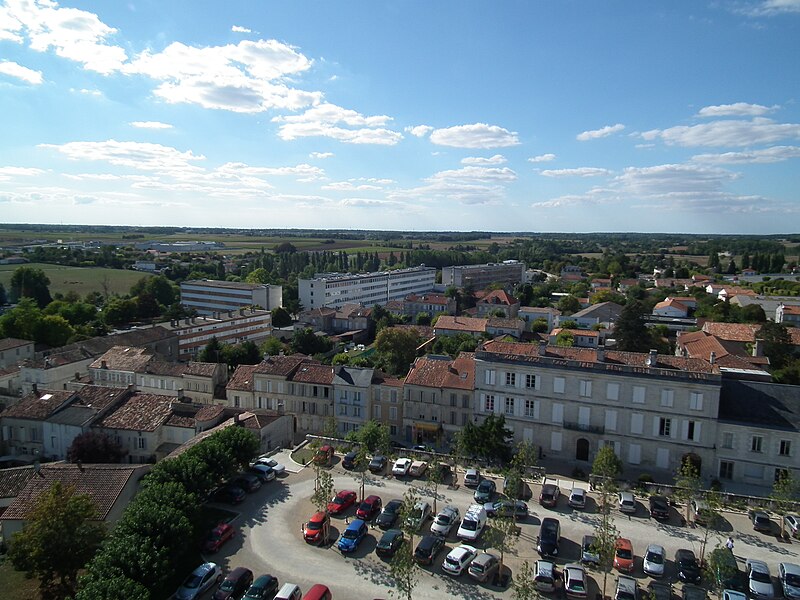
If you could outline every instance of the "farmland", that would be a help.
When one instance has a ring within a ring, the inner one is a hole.
[[[57,292],[66,293],[72,290],[82,297],[91,292],[104,292],[103,287],[107,280],[108,292],[112,294],[127,294],[133,284],[141,278],[149,275],[135,271],[121,270],[102,268],[82,268],[40,263],[31,263],[24,266],[42,269],[50,280],[50,291],[52,295]],[[8,290],[13,271],[21,265],[0,265],[0,281]]]

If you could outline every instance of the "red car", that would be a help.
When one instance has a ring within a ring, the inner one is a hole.
[[[357,509],[356,513],[356,517],[365,521],[370,521],[382,511],[382,501],[380,497],[376,495],[371,495],[364,499]]]
[[[212,530],[203,545],[203,550],[206,552],[217,552],[225,542],[232,538],[235,533],[235,529],[230,525],[226,523],[221,523]]]
[[[356,491],[346,490],[338,492],[331,502],[328,502],[327,509],[330,515],[337,515],[345,511],[355,503],[357,496]]]
[[[304,538],[307,543],[321,543],[323,538],[324,528],[330,524],[330,518],[328,514],[324,512],[316,512],[304,526]]]

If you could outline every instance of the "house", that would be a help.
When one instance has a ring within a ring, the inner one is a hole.
[[[676,318],[688,318],[689,314],[689,307],[676,299],[667,297],[668,298],[656,304],[653,309],[652,314],[656,316]]]
[[[722,374],[737,378],[761,379],[770,382],[772,378],[768,371],[769,361],[763,354],[763,346],[760,340],[755,340],[751,351],[744,342],[723,340],[702,330],[691,332],[678,332],[676,346],[675,355],[702,359],[718,366]]]
[[[310,326],[315,331],[320,331],[330,334],[338,334],[359,331],[366,333],[368,329],[372,310],[359,304],[346,304],[338,308],[326,306],[302,312],[300,316],[298,327]]]
[[[521,339],[525,324],[522,319],[516,318],[489,317],[486,324],[486,332],[490,337],[505,336],[511,336],[517,339]]]
[[[375,369],[344,366],[335,366],[333,373],[333,386],[334,408],[339,433],[343,438],[348,432],[359,430],[372,414],[371,405],[371,387]]]
[[[605,278],[592,278],[590,282],[591,289],[593,293],[603,290],[610,290],[612,286],[612,280]]]
[[[493,290],[477,301],[476,305],[478,317],[501,316],[496,313],[501,313],[504,318],[516,318],[520,307],[520,302],[504,290]]]
[[[372,410],[372,418],[388,427],[392,440],[400,440],[403,433],[403,380],[391,377],[381,371],[375,370],[371,387],[372,398],[371,402]]]
[[[783,323],[789,326],[796,327],[800,326],[800,306],[792,305],[786,305],[782,303],[777,308],[775,314],[775,321],[778,323]]]
[[[560,277],[561,281],[566,282],[575,282],[584,280],[586,277],[579,266],[571,265],[567,265],[562,268],[560,272]]]
[[[577,347],[596,348],[604,343],[604,338],[601,337],[601,332],[596,330],[574,329],[554,328],[549,335],[549,343],[553,345],[557,344],[560,334],[563,332],[569,333],[573,339],[573,346]]]
[[[630,289],[643,283],[638,279],[621,279],[617,284],[617,292],[624,294]]]
[[[513,286],[523,281],[525,275],[526,267],[524,263],[514,260],[507,260],[503,262],[474,265],[463,265],[443,267],[441,281],[444,286],[453,286],[459,288],[470,287],[475,290],[482,289],[494,283]]]
[[[549,307],[521,307],[518,313],[518,317],[522,319],[525,323],[525,330],[530,332],[533,322],[539,319],[543,319],[546,323],[548,332],[554,327],[557,319],[561,314],[559,310]]]
[[[471,317],[442,315],[437,320],[434,326],[434,335],[438,337],[440,336],[455,335],[462,333],[466,333],[475,337],[480,337],[487,332],[487,327],[488,319]]]
[[[448,314],[452,315],[456,313],[456,299],[447,297],[443,294],[431,294],[409,294],[401,303],[402,307],[402,313],[409,316],[414,320],[419,313],[425,313],[432,317],[441,314]],[[386,309],[389,310],[389,303],[387,303]]]
[[[558,317],[558,325],[567,320],[575,321],[579,329],[589,329],[595,326],[601,325],[607,329],[613,329],[614,324],[621,314],[623,307],[620,305],[610,301],[591,305],[571,315]]]
[[[13,366],[18,366],[22,361],[34,358],[34,342],[28,340],[24,340],[13,338],[2,338],[0,341],[0,370]]]
[[[5,409],[0,415],[0,423],[2,423],[2,438],[6,454],[28,459],[32,461],[44,456],[44,421],[61,408],[67,405],[74,395],[73,391],[41,391],[37,389],[32,391],[15,404]]]
[[[760,325],[754,324],[730,323],[723,323],[711,321],[707,321],[703,324],[702,331],[725,341],[744,342],[755,342],[756,335],[760,328]]]

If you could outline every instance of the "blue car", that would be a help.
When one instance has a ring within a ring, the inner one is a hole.
[[[343,553],[354,552],[358,547],[360,543],[366,535],[368,529],[365,520],[357,519],[350,523],[339,539],[337,545],[338,549]]]

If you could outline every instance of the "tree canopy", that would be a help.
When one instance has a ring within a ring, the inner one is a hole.
[[[618,349],[623,351],[640,352],[647,352],[651,345],[651,336],[645,324],[645,317],[647,311],[643,303],[638,300],[631,300],[624,307],[618,319],[615,324],[614,333]]]

